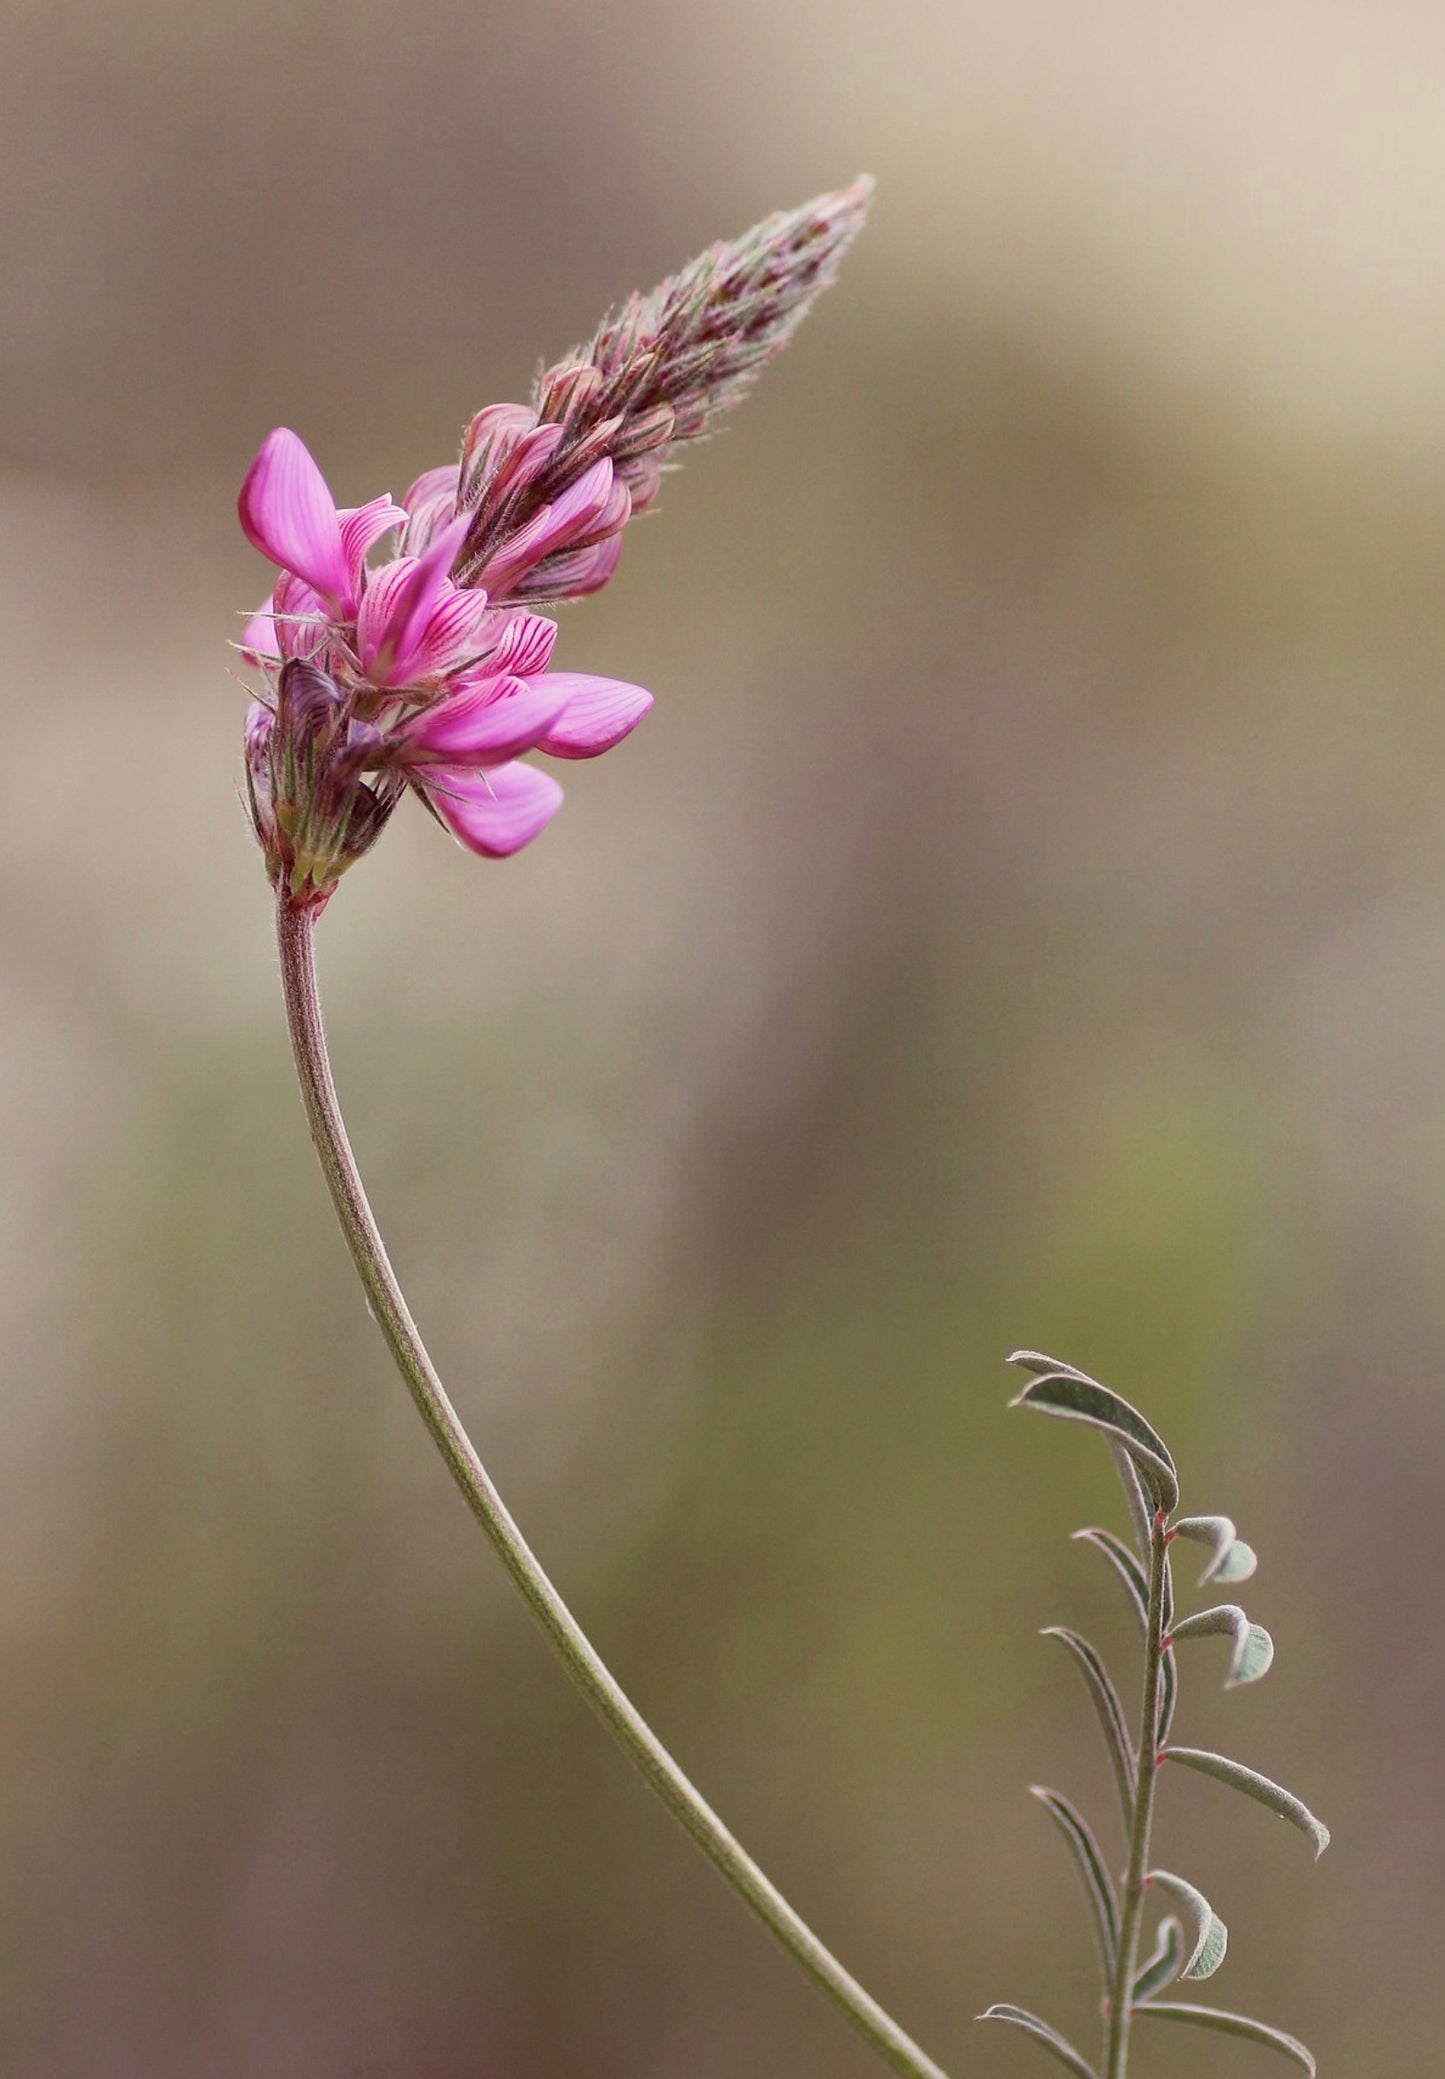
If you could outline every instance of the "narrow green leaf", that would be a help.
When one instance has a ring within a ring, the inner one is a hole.
[[[1134,1461],[1122,1444],[1111,1442],[1110,1449],[1122,1485],[1137,1546],[1141,1555],[1147,1559],[1150,1551],[1152,1534],[1152,1514],[1147,1496]]]
[[[1133,1459],[1153,1506],[1172,1513],[1179,1500],[1177,1475],[1169,1451],[1153,1428],[1127,1401],[1072,1367],[1056,1366],[1051,1370],[1039,1373],[1015,1398],[1012,1405],[1032,1407],[1043,1413],[1088,1425],[1122,1446]],[[1033,1372],[1038,1368],[1039,1353],[1021,1352],[1010,1360]]]
[[[1059,1794],[1038,1786],[1030,1786],[1031,1792],[1045,1807],[1069,1846],[1080,1872],[1093,1916],[1096,1937],[1107,1973],[1113,1968],[1119,1937],[1119,1911],[1112,1880],[1091,1829],[1071,1802]]]
[[[1147,1634],[1149,1593],[1147,1578],[1138,1562],[1125,1544],[1111,1532],[1091,1527],[1073,1533],[1074,1541],[1086,1543],[1101,1551],[1114,1569],[1127,1591],[1143,1634]]]
[[[1213,1580],[1235,1583],[1248,1578],[1254,1573],[1257,1563],[1255,1554],[1250,1547],[1237,1537],[1233,1522],[1225,1516],[1200,1516],[1180,1519],[1170,1527],[1175,1535],[1207,1545],[1210,1549],[1210,1557],[1199,1579],[1201,1586]]]
[[[1156,1749],[1161,1748],[1167,1743],[1172,1726],[1178,1697],[1178,1676],[1175,1656],[1172,1651],[1166,1651],[1161,1659],[1159,1706],[1155,1742]]]
[[[1094,2071],[1081,2054],[1050,2026],[1025,2010],[1008,2004],[995,2004],[974,2018],[984,2021],[1002,2021],[1022,2029],[1047,2049],[1078,2079],[1097,2079]]]
[[[1164,1871],[1150,1872],[1147,1882],[1170,1893],[1191,1918],[1194,1932],[1193,1946],[1179,1974],[1183,1979],[1202,1980],[1212,1975],[1223,1962],[1227,1950],[1228,1938],[1227,1929],[1202,1893],[1184,1880]]]
[[[1179,1975],[1184,1961],[1184,1945],[1181,1924],[1173,1915],[1167,1915],[1160,1921],[1153,1950],[1136,1974],[1130,2003],[1136,2005],[1148,1999],[1174,1982]]]
[[[1175,1761],[1219,1780],[1259,1802],[1303,1831],[1310,1840],[1316,1861],[1330,1842],[1329,1829],[1294,1795],[1264,1776],[1230,1759],[1205,1751],[1179,1747],[1166,1747],[1163,1758]]]
[[[1137,2010],[1138,2014],[1185,2022],[1232,2035],[1276,2050],[1296,2063],[1311,2079],[1315,2079],[1316,2065],[1313,2055],[1301,2042],[1284,2032],[1249,2018],[1185,2002],[1152,2001],[1141,2004]]]
[[[1057,1638],[1066,1646],[1084,1678],[1111,1759],[1121,1804],[1126,1835],[1133,1824],[1135,1759],[1122,1704],[1102,1658],[1089,1642],[1073,1631],[1062,1627],[1049,1627],[1041,1635]]]
[[[1270,1668],[1275,1654],[1272,1640],[1265,1628],[1252,1624],[1240,1606],[1220,1605],[1188,1617],[1174,1627],[1172,1637],[1175,1642],[1198,1636],[1227,1633],[1233,1641],[1226,1687],[1241,1686],[1261,1678]]]

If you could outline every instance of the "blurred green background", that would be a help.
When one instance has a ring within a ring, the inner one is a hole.
[[[1268,1683],[1226,1699],[1201,1648],[1180,1731],[1285,1777],[1334,1825],[1330,1856],[1202,1780],[1167,1784],[1158,1858],[1204,1885],[1234,1933],[1217,2000],[1294,2029],[1351,2079],[1439,2074],[1445,1306],[1445,274],[1445,18],[1421,0],[1222,0],[1208,9],[1032,0],[493,6],[10,2],[1,93],[0,528],[7,588],[0,1230],[0,2067],[30,2079],[861,2079],[879,2067],[765,1939],[625,1769],[532,1632],[387,1367],[335,1236],[289,1074],[264,879],[236,802],[241,701],[224,648],[268,580],[234,524],[234,489],[269,426],[296,426],[349,503],[449,458],[464,420],[709,240],[868,168],[880,197],[844,278],[742,412],[632,532],[614,586],[565,618],[559,663],[644,681],[658,707],[624,752],[570,772],[564,816],[511,865],[473,862],[409,808],[331,908],[320,945],[339,1079],[392,1250],[463,1414],[545,1562],[659,1731],[818,1930],[954,2074],[1027,2079],[1040,2053],[970,2020],[991,1998],[1020,2000],[1092,2043],[1093,1964],[1072,1874],[1025,1782],[1056,1783],[1109,1824],[1109,1786],[1081,1692],[1038,1626],[1074,1622],[1125,1662],[1127,1622],[1074,1524],[1121,1519],[1106,1455],[1088,1439],[1004,1413],[1015,1343],[1054,1348],[1141,1402],[1176,1446],[1189,1505],[1232,1512],[1263,1557],[1248,1603],[1281,1648]],[[1140,2040],[1140,2079],[1273,2070],[1264,2053],[1181,2032]]]

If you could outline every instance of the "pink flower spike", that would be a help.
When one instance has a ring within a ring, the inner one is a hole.
[[[507,763],[483,774],[463,768],[429,769],[424,779],[428,800],[461,843],[482,856],[501,858],[519,851],[542,831],[561,805],[564,791],[552,776],[524,763]]]
[[[561,714],[570,695],[547,674],[529,682],[517,677],[490,677],[458,692],[417,718],[407,734],[415,756],[428,764],[463,763],[480,767],[504,763],[535,747]]]
[[[567,700],[558,719],[538,741],[538,748],[549,755],[566,759],[594,758],[613,747],[633,730],[653,705],[653,696],[640,686],[585,674],[547,673],[539,683],[567,691]]]
[[[296,433],[280,427],[266,437],[245,479],[238,500],[239,521],[248,540],[272,561],[309,583],[332,610],[349,614],[356,606],[337,508],[319,468]]]

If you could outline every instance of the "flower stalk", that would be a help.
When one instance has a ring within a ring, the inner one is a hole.
[[[340,1225],[375,1319],[413,1401],[469,1507],[554,1650],[627,1756],[703,1852],[768,1930],[892,2068],[909,2079],[947,2079],[942,2070],[839,1963],[732,1835],[631,1703],[586,1636],[518,1529],[444,1390],[392,1269],[352,1151],[334,1085],[324,1032],[314,959],[315,905],[294,901],[284,884],[277,891],[276,919],[284,999],[295,1063],[312,1136]]]

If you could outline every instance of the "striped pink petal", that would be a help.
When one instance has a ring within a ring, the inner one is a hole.
[[[460,842],[476,853],[490,857],[509,857],[540,834],[562,803],[563,791],[552,776],[524,763],[508,763],[484,773],[462,768],[428,769],[424,782],[429,801]]]
[[[548,557],[544,563],[512,581],[508,590],[508,597],[517,601],[528,599],[550,602],[586,597],[602,589],[614,573],[622,553],[622,536],[619,532],[591,546],[559,552]]]
[[[346,559],[353,602],[361,597],[363,569],[368,552],[383,535],[406,522],[407,514],[391,500],[390,495],[384,494],[363,507],[343,510],[339,513],[343,554]]]
[[[316,463],[295,432],[280,427],[267,436],[247,474],[238,499],[238,515],[247,539],[273,562],[308,582],[334,611],[351,612],[355,603],[336,505]]]
[[[448,464],[426,471],[409,487],[402,500],[408,519],[402,546],[406,555],[420,554],[429,545],[438,528],[453,518],[456,512],[459,475],[458,464]]]
[[[568,696],[545,676],[531,683],[511,676],[485,679],[469,687],[465,686],[415,720],[406,733],[415,757],[429,764],[458,762],[479,766],[504,763],[535,747],[563,710]]]
[[[625,485],[615,481],[611,459],[604,457],[589,467],[554,503],[541,507],[523,527],[502,542],[477,575],[494,598],[501,597],[522,576],[546,558],[572,546],[586,547],[596,540],[599,523],[608,534],[617,530],[627,518],[628,498]]]
[[[311,660],[327,645],[332,626],[324,603],[312,587],[288,571],[283,571],[274,590],[271,611],[277,646],[281,657]]]
[[[541,616],[526,612],[508,614],[499,640],[489,658],[489,670],[528,677],[545,671],[552,655],[557,633],[556,623]]]
[[[468,517],[462,514],[443,528],[421,558],[400,558],[378,571],[369,584],[357,617],[357,643],[364,673],[374,686],[401,686],[434,674],[468,655],[468,642],[480,628],[486,613],[485,594],[460,591],[450,584],[448,574],[468,527]]]
[[[558,718],[538,741],[538,749],[565,760],[595,757],[616,745],[634,729],[653,705],[653,695],[636,685],[583,674],[548,673],[538,682],[566,692],[566,703]]]

